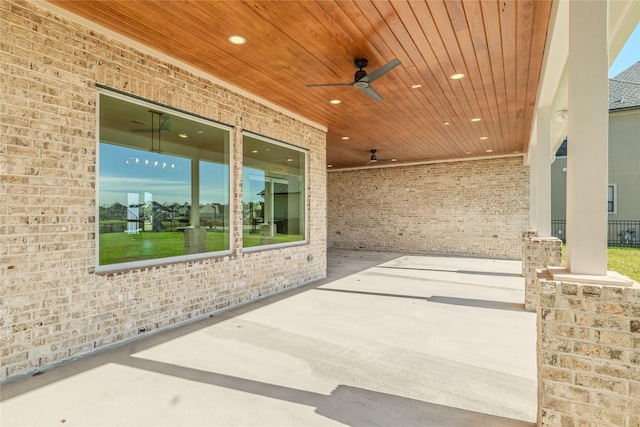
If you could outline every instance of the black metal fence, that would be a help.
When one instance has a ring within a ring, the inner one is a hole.
[[[563,243],[566,243],[566,220],[552,220],[551,223],[551,232],[552,236],[561,239]]]
[[[640,247],[640,220],[608,220],[608,246],[623,246]],[[566,242],[566,220],[551,220],[551,226],[552,236],[560,238],[564,242]]]

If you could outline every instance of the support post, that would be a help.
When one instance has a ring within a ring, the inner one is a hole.
[[[567,267],[570,273],[602,276],[607,274],[607,208],[608,162],[608,46],[607,41],[608,1],[574,1],[569,3],[569,103],[567,177]]]
[[[530,154],[529,170],[530,174],[530,207],[529,211],[530,219],[530,230],[535,230],[537,234],[538,216],[537,218],[538,208],[538,164],[537,159],[539,148],[536,140],[536,144],[532,144],[529,148]]]
[[[537,222],[536,227],[538,237],[551,237],[551,146],[550,107],[540,107],[537,112],[537,141],[535,154],[537,189],[536,218]]]

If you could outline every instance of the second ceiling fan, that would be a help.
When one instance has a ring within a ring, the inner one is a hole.
[[[377,151],[376,149],[371,149],[370,152],[371,153],[370,160],[365,165],[369,165],[373,163],[384,162],[395,162],[398,160],[395,158],[386,158],[378,159],[376,155]]]
[[[357,88],[376,101],[382,101],[383,98],[370,84],[390,71],[402,63],[398,59],[394,59],[381,67],[368,74],[364,69],[368,64],[368,60],[363,58],[357,58],[354,62],[356,68],[358,68],[354,76],[354,81],[347,83],[306,84],[307,87],[330,86],[352,86]]]

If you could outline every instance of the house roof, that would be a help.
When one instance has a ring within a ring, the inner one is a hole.
[[[611,79],[609,79],[609,110],[614,111],[634,109],[640,108],[640,60]]]

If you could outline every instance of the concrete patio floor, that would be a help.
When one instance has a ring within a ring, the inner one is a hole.
[[[524,287],[520,261],[461,257],[407,255],[384,252],[329,250],[329,277],[321,281],[106,351],[1,386],[0,422],[2,426],[382,426],[534,426],[536,412],[536,314],[523,311]]]

